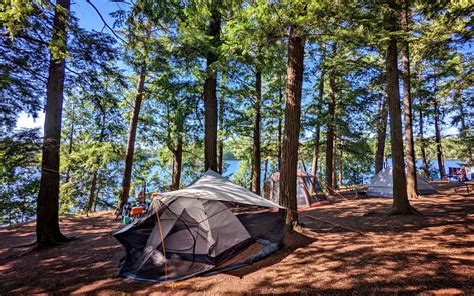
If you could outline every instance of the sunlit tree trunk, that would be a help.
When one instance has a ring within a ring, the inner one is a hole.
[[[405,155],[407,164],[406,168],[407,188],[407,193],[409,198],[417,198],[416,160],[415,155],[412,117],[411,80],[409,53],[409,45],[408,41],[404,41],[402,45],[403,76],[403,87],[404,91],[403,102],[405,137],[406,141],[405,146]],[[409,21],[410,16],[409,7],[409,0],[405,0],[405,7],[402,13],[402,25],[405,32],[409,31]]]
[[[397,47],[397,42],[394,36],[390,36],[386,53],[387,94],[389,103],[390,124],[391,138],[392,165],[393,175],[393,199],[392,214],[412,214],[414,211],[409,202],[407,192],[406,178],[404,164],[404,157],[403,140],[401,116],[398,69],[398,63],[397,58],[398,54]],[[389,16],[386,21],[388,22],[387,26],[390,31],[397,31],[397,18],[393,12],[388,12]],[[393,0],[389,3],[392,9],[396,7],[396,2]]]
[[[254,117],[253,138],[253,147],[252,170],[252,190],[255,194],[260,195],[260,186],[261,182],[260,178],[261,166],[261,150],[260,135],[261,113],[261,83],[262,85],[261,77],[261,73],[258,69],[256,73],[255,90]]]
[[[218,56],[215,50],[210,50],[207,54],[207,64],[206,68],[207,73],[207,77],[204,84],[204,96],[205,118],[205,142],[204,146],[205,160],[205,171],[209,170],[218,171],[217,164],[217,125],[218,121],[217,98],[216,94],[217,88],[216,72],[213,69],[214,64],[218,61]],[[220,14],[217,0],[213,0],[211,6],[211,18],[208,27],[208,36],[212,38],[211,43],[214,48],[217,48],[220,42],[220,36],[221,16]]]
[[[122,186],[120,192],[118,209],[121,210],[126,203],[127,203],[130,191],[132,171],[134,154],[135,144],[138,122],[139,115],[143,98],[144,93],[144,89],[146,74],[146,70],[145,66],[142,66],[138,79],[137,86],[137,92],[135,98],[129,125],[127,145],[125,159],[125,166],[124,173],[122,181]]]
[[[288,40],[288,58],[287,73],[286,96],[285,121],[283,142],[282,149],[282,163],[280,181],[280,199],[284,207],[288,208],[286,219],[286,224],[292,227],[298,224],[298,216],[296,213],[297,208],[296,199],[297,190],[296,186],[299,139],[300,127],[301,103],[303,76],[304,50],[304,42],[302,36],[302,29],[295,25],[290,26],[290,34]]]
[[[42,151],[41,176],[36,215],[37,215],[36,228],[37,243],[39,247],[60,242],[70,241],[60,232],[59,219],[60,153],[61,124],[63,104],[63,92],[65,76],[65,60],[63,56],[59,57],[54,55],[51,50],[47,84],[43,149]],[[67,35],[66,35],[70,10],[70,0],[57,0],[53,22],[52,37],[51,44],[59,48],[59,52],[66,53]]]
[[[377,122],[378,120],[377,127],[376,145],[375,166],[375,175],[383,169],[385,149],[385,145],[387,129],[388,105],[388,100],[385,95],[380,97],[379,106],[379,112]]]

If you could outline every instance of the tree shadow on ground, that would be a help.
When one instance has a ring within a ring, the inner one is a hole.
[[[210,293],[214,294],[237,293],[298,293],[351,294],[443,292],[473,294],[474,255],[473,222],[474,199],[453,194],[449,186],[438,194],[413,201],[414,206],[423,212],[424,216],[387,216],[383,215],[363,216],[373,210],[384,212],[390,208],[392,200],[370,199],[341,201],[336,204],[314,209],[308,212],[321,219],[359,230],[364,234],[323,222],[300,216],[311,234],[298,234],[292,246],[286,247],[251,266],[218,275],[192,278],[183,282],[158,284],[134,281],[117,277],[117,264],[125,252],[110,234],[122,227],[111,214],[103,214],[87,218],[83,217],[65,219],[62,224],[63,233],[78,238],[73,242],[56,248],[43,250],[20,257],[10,256],[18,251],[11,248],[34,240],[34,224],[28,224],[0,231],[0,293],[42,293],[47,292],[70,293],[106,293],[116,294],[121,292],[142,294],[157,293]]]

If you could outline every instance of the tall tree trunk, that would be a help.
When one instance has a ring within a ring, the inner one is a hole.
[[[315,140],[313,153],[312,168],[312,174],[313,176],[317,176],[318,168],[319,155],[320,137],[320,125],[321,124],[317,123],[315,135]]]
[[[332,170],[331,173],[332,177],[331,178],[332,182],[331,187],[334,189],[338,188],[337,187],[336,171],[337,163],[337,157],[336,159],[337,151],[337,139],[338,138],[334,137],[333,150],[332,156],[333,160]]]
[[[381,97],[379,103],[379,112],[377,128],[376,148],[375,165],[375,175],[383,169],[384,160],[385,146],[387,128],[388,106],[388,100],[385,95]]]
[[[260,135],[261,113],[261,82],[261,73],[258,69],[256,73],[255,90],[254,118],[253,137],[253,148],[252,171],[252,190],[255,194],[260,195],[260,186],[261,182],[260,178],[261,168],[261,148]]]
[[[72,114],[71,127],[71,131],[69,135],[68,152],[68,156],[70,157],[72,153],[73,147],[74,138],[75,126],[75,114],[74,109],[73,107]],[[65,181],[65,183],[69,183],[70,179],[71,171],[71,165],[69,162],[67,169]]]
[[[137,87],[137,91],[130,121],[128,133],[128,138],[126,152],[124,173],[122,181],[122,186],[120,192],[118,209],[121,210],[126,203],[127,203],[130,191],[132,171],[134,152],[136,136],[139,115],[143,98],[144,93],[144,89],[146,74],[146,70],[145,66],[142,66],[138,80]]]
[[[208,36],[213,39],[211,41],[212,49],[207,54],[207,77],[204,84],[205,125],[205,144],[204,148],[205,158],[205,171],[209,170],[218,171],[217,164],[217,125],[218,121],[217,98],[216,94],[217,86],[216,72],[213,68],[214,64],[218,60],[218,56],[216,52],[220,42],[220,35],[221,17],[218,5],[218,1],[214,0],[211,5],[211,17],[208,28]]]
[[[280,179],[280,199],[284,207],[288,208],[286,219],[286,224],[291,227],[295,226],[298,222],[296,198],[297,190],[296,186],[297,180],[297,169],[300,125],[302,86],[304,58],[304,42],[302,36],[302,29],[295,25],[290,26],[290,33],[288,41],[288,58],[287,73],[286,98],[284,136],[282,150],[282,163]]]
[[[446,178],[446,172],[444,168],[444,160],[443,147],[441,144],[441,124],[439,106],[437,98],[436,100],[436,95],[438,92],[438,85],[436,77],[436,68],[434,74],[434,93],[433,102],[434,109],[435,131],[436,151],[436,155],[438,159],[438,163],[439,175],[440,179],[442,180]]]
[[[404,88],[403,105],[406,143],[405,144],[405,154],[407,165],[406,169],[407,187],[407,194],[410,199],[417,197],[416,159],[415,156],[412,116],[411,82],[410,64],[409,55],[409,45],[408,41],[404,41],[402,45],[403,76],[403,90]],[[409,7],[409,0],[405,0],[405,7],[402,13],[402,25],[405,32],[409,31],[409,21],[410,16]]]
[[[466,148],[466,153],[471,165],[473,165],[474,164],[472,151],[472,140],[469,139],[469,135],[470,133],[469,128],[466,123],[466,114],[464,108],[463,101],[459,90],[457,90],[456,93],[456,101],[458,105],[459,111],[460,122],[461,124],[460,134],[463,139],[466,143],[467,147]]]
[[[426,176],[429,179],[431,179],[431,175],[429,170],[428,163],[426,156],[426,142],[424,138],[424,129],[423,108],[424,107],[420,106],[419,114],[420,142],[420,147],[422,159],[422,166]]]
[[[267,180],[268,174],[268,159],[265,159],[264,172],[264,181]]]
[[[98,177],[99,182],[99,186],[97,188],[96,197],[94,201],[93,212],[96,212],[97,210],[97,206],[98,202],[97,202],[99,199],[99,195],[101,191],[101,182],[100,184],[101,179]]]
[[[339,181],[339,188],[342,188],[343,182],[343,154],[342,147],[340,147],[339,152],[340,150],[339,163],[338,177]]]
[[[94,168],[92,181],[91,182],[91,186],[88,201],[86,207],[86,213],[89,213],[92,209],[92,207],[95,202],[96,195],[95,194],[96,192],[97,180],[100,168],[99,169],[101,160],[100,155],[95,155],[96,160],[95,161],[96,168]],[[101,145],[104,141],[105,136],[106,120],[106,113],[105,109],[100,109],[102,110],[101,123],[101,129],[98,141],[98,144]]]
[[[441,140],[441,125],[439,105],[436,97],[433,98],[434,107],[434,111],[435,131],[435,138],[437,150],[437,154],[438,166],[440,175],[440,179],[442,180],[446,178],[444,162],[444,155]],[[437,88],[436,73],[434,73],[435,77],[434,83],[435,95],[437,94]]]
[[[172,184],[170,189],[171,191],[178,190],[179,190],[180,184],[181,174],[182,168],[182,164],[183,142],[182,135],[183,134],[179,133],[178,138],[176,149],[176,150],[173,151],[173,169]]]
[[[95,170],[92,177],[91,186],[89,194],[88,201],[86,207],[86,213],[88,214],[91,210],[95,200],[95,195],[96,191],[97,181],[98,170]]]
[[[392,35],[389,40],[386,55],[387,94],[389,103],[390,124],[391,136],[391,143],[393,179],[393,199],[392,214],[410,214],[414,212],[408,200],[406,178],[404,164],[404,156],[402,128],[400,104],[399,81],[398,73],[397,48],[397,41]],[[389,31],[396,31],[397,19],[392,12],[388,20]],[[396,6],[394,0],[390,2],[392,10]]]
[[[321,125],[319,117],[320,115],[320,108],[318,103],[316,107],[317,113],[315,139],[313,154],[312,169],[312,174],[317,177],[318,167],[319,156],[320,140]],[[318,85],[319,91],[319,102],[322,102],[324,98],[324,78],[326,75],[326,68],[323,63],[321,66],[321,71],[320,80]],[[324,62],[325,56],[325,50],[323,53],[322,59],[322,63]],[[313,191],[313,187],[312,186],[311,191]]]
[[[435,130],[435,138],[437,149],[437,158],[439,171],[440,175],[440,179],[444,180],[446,176],[445,172],[444,159],[444,155],[441,140],[441,130],[440,115],[439,106],[437,101],[435,98],[434,103],[434,108]]]
[[[47,84],[46,102],[44,132],[44,139],[42,155],[42,168],[39,195],[38,195],[36,215],[37,215],[36,227],[37,243],[39,247],[59,242],[63,242],[70,241],[60,232],[59,219],[60,153],[61,121],[62,117],[63,93],[65,74],[65,62],[64,57],[58,57],[51,53],[50,57],[49,72]],[[70,0],[57,0],[53,23],[52,38],[51,43],[58,47],[61,53],[66,53],[66,35],[70,10]]]
[[[283,118],[282,108],[283,98],[282,86],[283,82],[280,74],[280,79],[279,81],[281,82],[279,88],[279,97],[278,102],[279,102],[278,123],[278,168],[279,172],[281,169],[281,165],[282,159],[281,160],[282,154],[282,132],[283,122],[282,124]]]
[[[218,173],[222,175],[223,169],[223,143],[224,121],[225,107],[224,94],[225,80],[224,75],[222,75],[221,80],[221,95],[219,99],[219,117],[218,115],[219,127],[220,135],[218,143]]]
[[[328,115],[327,130],[326,153],[326,166],[325,170],[326,180],[326,185],[333,188],[334,178],[334,161],[333,157],[334,149],[335,122],[335,116],[336,94],[336,73],[334,67],[329,71],[329,88]],[[331,56],[334,57],[336,53],[336,45],[332,44]],[[329,193],[333,195],[332,189],[328,189]]]

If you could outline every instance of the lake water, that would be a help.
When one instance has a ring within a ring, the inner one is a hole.
[[[223,176],[229,177],[238,171],[241,160],[225,160],[224,163],[227,169],[223,174]],[[449,173],[449,168],[452,167],[458,168],[462,167],[462,161],[458,160],[445,160],[445,167],[446,175],[450,174]],[[433,171],[432,178],[435,179],[439,179],[439,173],[438,164],[437,160],[429,160],[429,168]],[[422,166],[422,160],[417,160],[416,162],[417,170],[421,170]],[[393,164],[391,159],[387,159],[385,163],[385,167],[389,167]],[[374,174],[373,173],[363,177],[364,179],[369,181],[373,178]],[[261,175],[262,185],[264,180],[264,175],[263,168],[264,164],[262,164],[262,170]],[[311,168],[311,164],[305,164],[308,170]],[[269,170],[267,178],[271,173]],[[469,179],[472,179],[472,176],[468,176]]]

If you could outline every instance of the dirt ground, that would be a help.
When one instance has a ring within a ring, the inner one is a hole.
[[[117,276],[117,264],[125,252],[111,234],[122,226],[115,221],[110,213],[99,213],[89,217],[84,216],[62,219],[61,226],[64,234],[77,238],[73,242],[51,249],[26,253],[29,247],[18,247],[34,241],[34,223],[0,229],[0,294],[11,293],[40,293],[45,292],[107,294],[131,293],[140,294],[187,294],[314,293],[337,294],[423,293],[428,294],[474,294],[474,194],[468,196],[465,188],[455,183],[438,183],[438,193],[412,201],[415,208],[422,212],[424,216],[387,216],[383,214],[390,209],[392,199],[366,198],[347,200],[339,198],[332,204],[303,212],[300,217],[307,230],[295,236],[292,244],[251,266],[223,274],[205,277],[197,277],[182,282],[154,284],[134,281]],[[308,215],[354,229],[349,229],[315,220]]]

